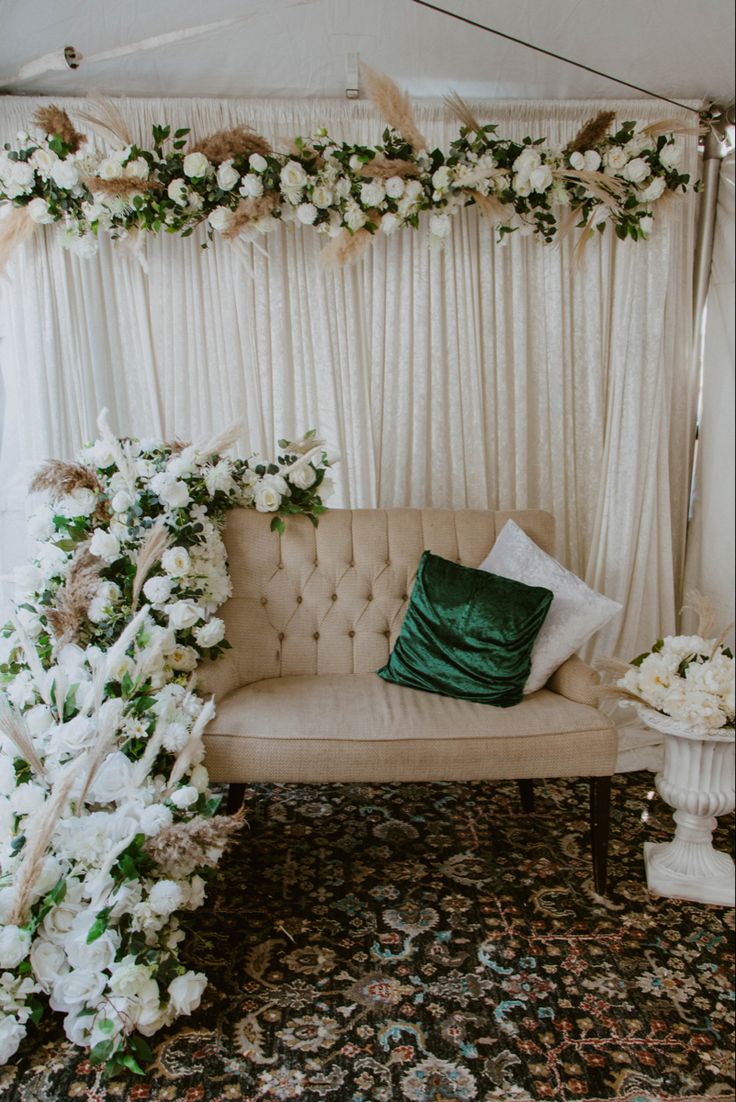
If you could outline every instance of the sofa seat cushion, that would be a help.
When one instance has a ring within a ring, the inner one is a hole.
[[[372,673],[282,677],[259,681],[231,692],[217,704],[217,713],[205,732],[206,765],[214,782],[370,782],[505,779],[612,775],[616,758],[616,731],[599,710],[544,689],[528,696],[519,704],[503,709],[393,685]]]

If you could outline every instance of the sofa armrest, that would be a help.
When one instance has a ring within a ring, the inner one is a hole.
[[[546,688],[570,700],[592,706],[597,708],[600,699],[597,690],[600,680],[600,675],[595,670],[584,663],[577,655],[573,655],[562,664],[548,680]]]
[[[215,705],[231,692],[240,687],[240,679],[236,665],[230,652],[226,652],[215,660],[203,662],[197,672],[197,691],[205,697],[215,694]]]

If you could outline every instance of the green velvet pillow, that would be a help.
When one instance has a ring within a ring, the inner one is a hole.
[[[425,551],[421,558],[408,609],[401,630],[387,664],[377,672],[384,680],[413,688],[477,702],[506,707],[519,703],[530,671],[532,648],[553,599],[552,591],[457,564]]]

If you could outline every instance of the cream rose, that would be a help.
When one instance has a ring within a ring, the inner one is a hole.
[[[95,529],[89,546],[89,550],[92,555],[103,559],[108,562],[112,562],[120,556],[120,542],[116,537],[101,529]]]
[[[627,163],[623,170],[623,174],[624,178],[636,184],[643,182],[650,174],[650,166],[643,158],[635,158]]]
[[[31,932],[14,925],[6,925],[0,931],[0,968],[7,969],[13,969],[23,960],[27,957],[31,946]]]
[[[249,165],[255,172],[262,173],[267,169],[268,163],[264,157],[258,153],[250,154],[249,161]]]
[[[175,977],[169,985],[168,990],[170,1002],[177,1014],[186,1015],[190,1014],[198,1007],[207,984],[207,977],[203,974],[189,971],[182,975]]]
[[[529,177],[529,181],[533,190],[537,192],[544,192],[549,188],[553,180],[551,169],[548,164],[542,164],[530,172]]]
[[[184,157],[183,168],[184,175],[191,179],[201,179],[206,175],[209,164],[207,157],[202,152],[193,152]]]
[[[58,187],[62,189],[73,189],[79,182],[79,174],[75,165],[67,160],[58,160],[51,168],[49,174],[51,178]]]
[[[46,201],[40,197],[36,197],[27,205],[26,209],[30,217],[37,224],[49,224],[54,221],[54,217],[50,213]]]
[[[187,202],[187,197],[188,191],[186,183],[182,178],[176,178],[169,183],[167,190],[167,196],[178,205],[185,206]]]
[[[191,560],[188,551],[184,548],[179,546],[175,546],[165,551],[161,559],[161,565],[165,572],[172,577],[181,577],[187,574],[191,567]]]
[[[215,646],[223,640],[225,633],[225,623],[220,619],[215,617],[196,629],[194,633],[197,644],[204,648],[209,648]]]
[[[224,191],[228,191],[232,189],[240,179],[240,175],[233,165],[232,160],[226,160],[220,164],[217,170],[216,177],[218,186]]]
[[[180,600],[165,607],[165,611],[167,612],[170,626],[176,630],[185,630],[191,627],[201,619],[202,615],[202,609],[195,602],[187,600]]]
[[[143,158],[137,158],[127,162],[124,168],[124,176],[128,178],[139,179],[144,180],[148,178],[150,170],[147,161]]]
[[[307,175],[304,169],[299,163],[292,160],[286,163],[281,170],[280,177],[282,187],[291,191],[295,191],[304,187],[307,182]]]
[[[333,194],[330,188],[322,185],[318,185],[312,189],[312,203],[319,209],[326,209],[333,203]]]
[[[281,502],[281,495],[270,485],[261,483],[257,485],[254,491],[254,502],[256,510],[262,512],[270,512],[277,511]]]

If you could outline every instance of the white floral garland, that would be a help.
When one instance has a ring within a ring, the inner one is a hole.
[[[37,126],[18,134],[17,145],[0,150],[0,202],[12,203],[22,223],[6,229],[5,252],[40,224],[57,224],[66,245],[82,256],[94,255],[102,232],[118,239],[165,232],[189,236],[199,224],[230,239],[254,240],[284,223],[312,227],[333,240],[324,252],[327,260],[336,264],[355,258],[375,236],[426,223],[433,242],[450,234],[452,217],[468,204],[475,204],[498,225],[499,241],[514,231],[550,242],[578,226],[585,240],[611,223],[620,239],[644,240],[652,230],[654,209],[663,196],[686,192],[691,178],[680,170],[683,148],[675,134],[690,131],[669,120],[648,125],[629,120],[612,127],[612,115],[598,116],[565,148],[529,135],[519,142],[498,136],[494,123],[481,124],[457,97],[452,105],[464,123],[448,150],[428,150],[407,102],[388,78],[373,74],[378,84],[373,97],[389,122],[380,145],[370,146],[334,141],[323,128],[306,140],[297,137],[289,154],[278,152],[246,126],[220,132],[188,149],[189,129],[154,125],[152,147],[136,146],[120,123],[115,148],[102,153],[90,147],[65,113],[54,107],[37,111]],[[104,119],[83,118],[108,138],[117,130],[108,110]]]
[[[102,438],[81,452],[78,464],[48,463],[32,483],[51,497],[32,517],[29,530],[37,542],[32,564],[18,570],[15,612],[0,636],[0,1064],[7,1062],[47,1004],[64,1015],[65,1034],[75,1044],[91,1048],[90,1059],[114,1073],[125,1068],[140,1073],[151,1052],[144,1038],[198,1006],[207,979],[179,963],[179,947],[186,935],[179,916],[203,905],[206,871],[216,864],[240,820],[214,815],[220,799],[209,792],[202,733],[215,708],[195,691],[193,674],[202,658],[216,658],[226,647],[223,622],[213,614],[231,592],[220,526],[228,508],[245,505],[273,514],[272,529],[283,531],[283,517],[302,512],[316,523],[326,491],[327,452],[311,433],[294,445],[282,440],[279,459],[232,460],[217,454],[228,439],[188,447],[114,438],[102,419]]]

